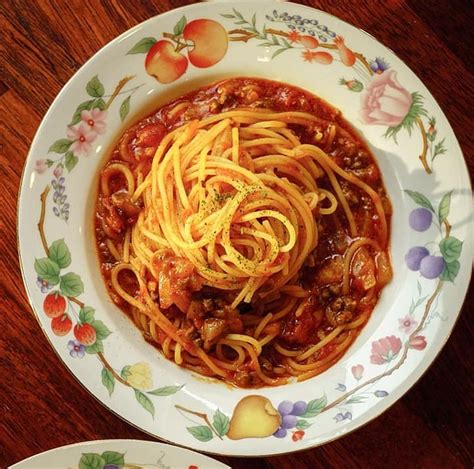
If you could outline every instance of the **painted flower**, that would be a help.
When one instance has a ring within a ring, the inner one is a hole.
[[[371,61],[370,66],[371,68],[375,73],[380,74],[389,69],[389,65],[384,59],[380,57],[376,57],[375,60]]]
[[[334,40],[335,45],[339,53],[340,58],[342,63],[347,66],[352,67],[356,61],[356,57],[353,51],[346,46],[344,40],[343,36],[337,36]]]
[[[146,390],[150,389],[153,385],[152,381],[151,370],[148,364],[144,362],[139,363],[125,367],[122,371],[122,376],[133,388],[142,390]]]
[[[358,381],[362,378],[364,371],[364,367],[361,365],[360,364],[353,366],[351,369],[353,375],[356,380]]]
[[[291,43],[300,41],[301,35],[296,31],[290,31],[287,36]]]
[[[391,127],[395,127],[401,124],[410,110],[413,99],[411,94],[397,82],[396,71],[390,70],[381,74],[375,74],[361,95],[361,118],[366,124],[383,125]]]
[[[107,115],[107,111],[102,110],[95,108],[91,110],[83,110],[81,113],[81,119],[84,124],[88,126],[91,131],[97,134],[101,134],[105,133],[106,127],[105,119]]]
[[[46,171],[48,167],[45,159],[38,159],[40,160],[36,160],[34,170],[35,171],[39,174],[41,174]]]
[[[292,440],[295,442],[300,440],[304,438],[305,432],[301,430],[299,430],[294,432],[293,432],[292,436]]]
[[[392,335],[372,342],[372,347],[370,359],[371,363],[374,364],[381,365],[389,362],[395,358],[401,349],[402,343],[400,339]]]
[[[409,347],[413,349],[418,350],[420,351],[425,349],[427,345],[427,344],[426,340],[424,336],[416,336],[409,339]]]
[[[407,315],[403,318],[401,318],[397,321],[399,321],[399,330],[403,333],[407,334],[407,335],[412,333],[415,329],[418,324],[416,320],[411,316]]]
[[[58,178],[62,175],[63,171],[63,166],[61,165],[59,165],[54,169],[53,173],[56,178]]]
[[[70,356],[74,358],[83,358],[85,353],[85,346],[80,343],[79,341],[75,340],[70,340],[67,345],[67,347],[69,350]]]
[[[73,142],[69,149],[76,155],[79,156],[84,156],[88,154],[91,149],[91,144],[97,136],[97,132],[91,131],[88,125],[82,122],[76,126],[68,127],[67,135]]]
[[[327,52],[321,51],[316,52],[306,49],[306,50],[302,52],[302,56],[304,60],[305,61],[311,63],[319,63],[324,65],[328,65],[332,63],[333,59],[332,55]]]

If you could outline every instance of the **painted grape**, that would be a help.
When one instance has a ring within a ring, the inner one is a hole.
[[[442,256],[436,256],[430,255],[425,257],[421,260],[420,267],[420,272],[422,276],[428,279],[433,279],[438,277],[442,273],[445,266],[445,262]]]
[[[432,212],[426,208],[420,207],[415,209],[410,213],[409,218],[409,223],[410,227],[416,231],[422,232],[427,230],[431,226],[432,220]]]
[[[405,256],[405,260],[407,265],[410,270],[417,271],[420,269],[420,264],[422,260],[430,254],[427,248],[420,246],[416,246],[411,248]]]

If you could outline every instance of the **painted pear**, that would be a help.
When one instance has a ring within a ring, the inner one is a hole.
[[[281,418],[278,412],[272,405],[269,399],[265,397],[256,395],[251,395],[245,397],[239,401],[235,408],[230,423],[230,427],[226,437],[234,440],[246,438],[263,438],[272,435],[278,428],[281,422]]]

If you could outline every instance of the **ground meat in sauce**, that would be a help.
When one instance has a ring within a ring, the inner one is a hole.
[[[110,165],[115,160],[126,161],[132,170],[139,168],[144,177],[150,169],[152,159],[160,142],[169,131],[192,119],[199,119],[239,107],[264,107],[281,112],[290,110],[309,112],[321,120],[308,126],[290,125],[291,129],[303,142],[320,146],[344,170],[357,176],[378,192],[389,217],[392,210],[383,186],[378,167],[365,144],[336,109],[309,93],[286,84],[251,78],[238,78],[223,81],[184,96],[143,119],[127,130],[110,156]],[[375,305],[377,295],[362,305],[361,300],[374,283],[378,269],[367,250],[354,259],[354,264],[361,276],[346,295],[341,290],[344,254],[352,241],[346,217],[340,204],[335,213],[327,216],[318,216],[319,244],[302,269],[299,281],[302,287],[311,292],[300,315],[291,313],[279,323],[271,326],[281,344],[291,349],[303,349],[317,342],[337,327],[352,321]],[[241,304],[237,310],[230,308],[228,294],[202,287],[192,268],[171,257],[160,261],[157,267],[160,277],[156,285],[149,273],[145,273],[154,296],[170,320],[185,316],[185,336],[211,354],[219,337],[229,333],[253,333],[253,326],[245,326],[242,318],[247,314],[257,314],[258,304]],[[107,238],[122,243],[126,228],[134,225],[141,208],[140,201],[132,202],[125,191],[126,181],[122,175],[108,176],[106,165],[102,175],[109,178],[110,195],[106,196],[99,191],[96,209],[95,227],[98,251],[103,274],[114,302],[131,316],[132,310],[110,288],[110,270],[116,261],[107,244]],[[361,236],[377,240],[379,235],[374,206],[367,194],[344,180],[338,180],[351,208]],[[247,364],[239,368],[231,378],[238,386],[251,387],[263,385]],[[273,368],[281,365],[282,357],[272,348],[264,348],[260,360],[262,368],[271,375]],[[139,296],[136,280],[124,278],[124,282],[131,295]],[[331,189],[331,185],[325,177],[318,181],[319,187]],[[388,255],[383,260],[385,278],[389,278],[387,273]],[[320,358],[329,353],[330,347],[320,351]],[[329,137],[332,126],[336,126],[334,139]],[[160,331],[159,337],[166,338]]]

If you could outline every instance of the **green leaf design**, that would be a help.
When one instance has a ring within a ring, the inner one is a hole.
[[[458,274],[460,269],[460,264],[458,260],[455,260],[455,261],[448,263],[445,264],[445,267],[440,277],[440,280],[453,282]]]
[[[459,259],[462,249],[463,243],[458,239],[454,237],[448,237],[443,239],[442,239],[439,245],[440,246],[440,250],[444,259],[447,264],[451,263]]]
[[[327,403],[327,398],[324,394],[321,398],[312,400],[308,403],[307,408],[305,413],[300,416],[303,418],[310,418],[314,417],[319,414],[326,405]]]
[[[104,352],[103,343],[101,340],[97,339],[95,343],[91,345],[86,347],[85,351],[87,352],[85,353],[92,354],[102,353]]]
[[[91,307],[87,306],[85,306],[79,310],[79,321],[82,323],[91,323],[94,321],[95,309]]]
[[[153,402],[143,393],[140,391],[136,389],[134,389],[136,399],[142,406],[142,407],[146,410],[154,417],[155,410]]]
[[[128,96],[121,104],[119,112],[122,123],[123,122],[128,114],[130,109],[130,102],[131,96]]]
[[[81,115],[82,111],[86,110],[90,110],[92,109],[94,105],[95,99],[85,101],[80,104],[79,104],[74,113],[71,122],[68,124],[71,126],[77,124],[81,119]]]
[[[157,41],[155,38],[151,37],[146,37],[142,39],[133,47],[127,53],[127,55],[148,53],[149,51],[152,47]]]
[[[112,451],[104,451],[101,456],[104,460],[106,465],[107,464],[113,464],[119,466],[123,466],[125,465],[124,454],[118,452]]]
[[[62,139],[57,140],[49,147],[48,152],[54,152],[60,154],[66,153],[70,147],[72,145],[73,141],[69,139],[64,138]]]
[[[228,417],[218,409],[217,410],[213,417],[213,425],[215,429],[220,436],[222,436],[226,435],[229,430],[230,425],[230,421]]]
[[[92,322],[91,323],[92,327],[96,330],[97,337],[99,340],[103,340],[108,337],[111,333],[111,332],[104,323],[100,320],[96,320]]]
[[[235,17],[234,15],[230,14],[221,14],[222,17],[229,19],[234,19]]]
[[[234,8],[233,7],[233,11],[236,16],[237,17],[241,19],[243,19],[243,17],[241,13],[237,10]]]
[[[59,265],[55,262],[48,258],[42,258],[40,259],[36,259],[34,264],[34,268],[39,277],[44,280],[48,282],[52,285],[58,284],[60,280],[59,277],[60,269]]]
[[[271,60],[272,59],[273,59],[279,55],[289,49],[285,48],[282,48],[277,50],[272,54]]]
[[[79,158],[70,151],[68,151],[65,156],[65,166],[69,173],[70,172],[74,169],[74,168],[78,162]]]
[[[76,297],[83,293],[84,289],[83,283],[80,277],[74,273],[70,272],[60,277],[60,289],[62,293],[66,296],[72,297]]]
[[[273,42],[273,44],[278,45],[280,45],[278,39],[275,35],[272,34],[271,38]]]
[[[444,154],[448,151],[447,150],[444,145],[445,139],[444,137],[442,140],[435,145],[432,157],[432,161],[434,161],[437,156]]]
[[[109,396],[111,396],[114,390],[115,384],[115,379],[111,371],[104,367],[102,370],[101,375],[102,383],[108,391],[109,392]]]
[[[296,428],[300,430],[304,430],[313,425],[306,420],[300,419],[298,419],[296,423]]]
[[[251,20],[253,28],[256,29],[256,13],[254,13],[252,17],[252,20]]]
[[[100,455],[96,453],[83,453],[81,458],[79,462],[79,469],[101,469],[104,467],[105,463],[104,459]]]
[[[410,137],[413,129],[418,118],[423,116],[427,116],[427,112],[423,106],[423,96],[418,92],[412,92],[412,103],[410,108],[407,114],[401,123],[397,126],[392,127],[388,127],[388,128],[384,135],[387,138],[393,138],[397,144],[396,138],[399,131],[403,129],[407,131]]]
[[[441,200],[441,201],[438,208],[438,214],[439,222],[443,224],[444,220],[448,217],[450,211],[450,207],[452,191],[451,191],[447,193],[446,193]]]
[[[94,101],[93,109],[94,108],[98,108],[99,110],[103,110],[106,108],[106,104],[104,100],[101,98],[99,98]]]
[[[174,28],[173,32],[175,36],[178,36],[182,34],[185,27],[187,23],[187,20],[185,16],[183,15],[181,19],[178,21],[174,27]]]
[[[433,206],[427,197],[420,193],[420,192],[408,190],[404,191],[411,197],[414,202],[423,207],[429,210],[434,213],[436,213]]]
[[[61,268],[65,268],[69,266],[71,262],[71,257],[70,252],[66,244],[62,238],[53,242],[49,248],[49,252],[48,257],[54,262]]]
[[[130,367],[129,365],[122,367],[121,373],[120,373],[122,378],[125,380],[127,380],[131,373],[129,371]]]
[[[86,88],[86,90],[89,95],[96,98],[99,98],[103,96],[105,92],[103,84],[99,81],[98,75],[96,75],[87,83]]]
[[[179,390],[183,388],[184,384],[180,386],[167,386],[155,389],[155,390],[147,392],[149,394],[162,397],[172,395],[179,391]]]
[[[188,431],[191,435],[197,439],[202,442],[206,442],[212,440],[213,436],[211,429],[207,426],[194,426],[192,427],[186,427]]]
[[[366,399],[366,397],[360,395],[358,396],[354,396],[350,398],[350,399],[346,401],[346,404],[350,404],[361,403],[365,401]]]

